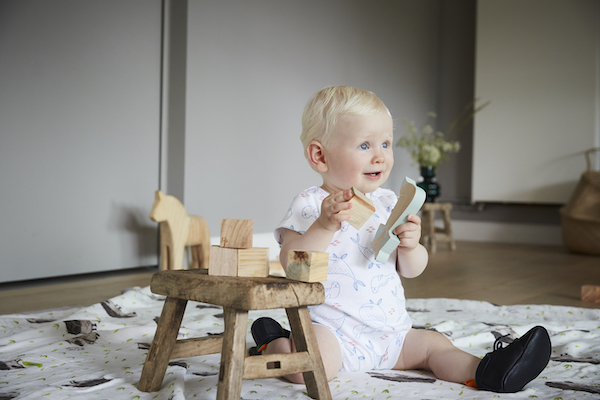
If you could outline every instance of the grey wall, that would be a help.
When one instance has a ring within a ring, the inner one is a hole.
[[[465,0],[460,2],[445,1],[441,3],[442,8],[439,73],[438,100],[438,129],[445,130],[464,106],[474,99],[475,93],[476,54],[477,0]],[[560,224],[558,205],[546,205],[491,203],[472,205],[473,145],[473,123],[469,123],[458,137],[461,143],[461,151],[443,163],[436,173],[441,187],[440,201],[452,202],[454,206],[451,218],[455,221],[470,221],[512,223],[519,223],[556,226]],[[475,239],[472,235],[468,239]],[[492,99],[481,99],[485,101]],[[490,107],[494,106],[493,101]]]
[[[584,150],[600,145],[600,4],[598,0],[507,0],[500,2],[493,0],[478,0],[476,95],[493,100],[493,106],[477,115],[474,126],[474,145],[473,200],[478,201],[498,201],[516,203],[561,204],[568,201],[585,166]]]
[[[158,183],[161,14],[160,1],[97,1],[59,0],[46,1],[16,0],[0,2],[0,266],[0,282],[120,269],[156,264],[157,238],[156,227],[147,218]]]
[[[404,132],[399,120],[406,117],[422,123],[428,110],[438,111],[438,129],[445,130],[464,105],[474,98],[476,24],[476,0],[455,1],[378,1],[367,4],[360,1],[301,2],[190,2],[189,15],[185,190],[186,207],[207,215],[214,235],[218,234],[218,221],[224,217],[255,219],[255,231],[268,233],[286,211],[290,200],[301,188],[320,183],[319,177],[307,167],[298,139],[301,111],[308,97],[321,87],[333,84],[356,85],[375,91],[388,105],[397,121],[396,138]],[[489,203],[471,206],[473,134],[471,123],[461,134],[462,151],[438,168],[438,179],[443,188],[440,200],[454,202],[453,219],[497,223],[515,223],[553,226],[550,237],[539,242],[558,244],[556,233],[560,223],[557,206]],[[396,149],[396,168],[388,183],[389,188],[398,190],[400,179],[405,175],[418,178],[418,172],[403,149]],[[524,239],[535,243],[538,239],[536,231]],[[256,190],[256,180],[261,182],[261,191]],[[466,234],[467,239],[478,239]],[[520,232],[522,226],[513,227]]]
[[[156,263],[156,226],[146,218],[158,187],[183,199],[189,212],[206,216],[213,235],[217,235],[221,218],[249,218],[255,220],[255,233],[270,232],[284,214],[293,196],[307,186],[320,184],[320,177],[307,166],[299,139],[301,112],[309,96],[322,87],[335,84],[355,85],[374,91],[386,102],[396,120],[406,117],[422,123],[428,110],[438,111],[441,130],[473,95],[476,0],[374,1],[351,0],[303,1],[254,0],[250,1],[148,1],[6,0],[0,3],[0,185],[2,192],[0,236],[0,281],[14,280],[127,268]],[[463,151],[438,171],[443,188],[442,199],[465,204],[471,199],[472,131],[467,129],[461,139]],[[555,208],[491,205],[480,212],[470,206],[457,207],[452,219],[559,224]],[[396,166],[387,186],[397,191],[404,175],[418,178],[418,171],[402,149],[395,149]],[[403,132],[399,122],[396,137]]]
[[[250,1],[190,2],[189,14],[185,202],[187,208],[207,216],[213,235],[218,235],[220,218],[253,218],[256,232],[270,232],[285,214],[293,196],[306,187],[321,184],[320,178],[306,163],[299,139],[301,113],[308,98],[322,87],[337,84],[354,85],[374,91],[383,99],[397,120],[403,117],[420,118],[438,106],[441,1],[301,1]],[[417,169],[398,148],[395,170],[387,184],[396,191],[404,174],[418,178]],[[472,88],[468,86],[466,98],[472,94]]]
[[[439,78],[437,97],[438,124],[436,129],[444,131],[453,121],[463,108],[473,100],[474,92],[476,9],[476,0],[470,0],[457,4],[448,1],[442,2],[443,17],[441,23]],[[457,137],[461,143],[461,149],[459,153],[453,156],[438,169],[437,173],[439,182],[442,186],[441,195],[441,200],[466,204],[470,202],[471,196],[473,126],[469,124]]]
[[[499,88],[507,91],[512,87],[512,93],[507,96],[490,95],[483,100],[491,100],[490,107],[476,117],[484,119],[492,115],[501,116],[492,124],[495,130],[493,136],[510,145],[508,150],[492,145],[487,148],[503,156],[493,162],[490,157],[482,157],[483,165],[473,166],[473,135],[472,126],[463,133],[462,150],[437,172],[442,185],[442,200],[454,202],[453,220],[499,222],[505,225],[527,224],[533,226],[547,227],[560,235],[559,204],[502,203],[503,196],[498,196],[495,202],[480,203],[474,206],[467,204],[472,197],[471,186],[474,168],[480,172],[487,168],[494,170],[507,170],[513,164],[518,172],[511,172],[510,182],[522,182],[531,193],[538,189],[546,173],[556,168],[557,160],[548,146],[554,144],[559,146],[552,151],[563,154],[558,160],[571,163],[571,173],[564,181],[563,198],[569,198],[585,165],[582,151],[600,143],[598,73],[587,73],[587,84],[578,86],[572,84],[573,79],[580,79],[583,74],[572,70],[598,71],[598,44],[600,40],[598,2],[585,0],[577,2],[560,0],[552,2],[504,2],[486,1],[483,5],[499,7],[504,15],[504,20],[499,19],[499,12],[488,13],[491,22],[479,21],[479,29],[486,31],[499,25],[512,34],[495,33],[482,38],[477,34],[476,7],[459,9],[450,6],[451,2],[444,2],[443,35],[441,66],[442,79],[440,84],[441,120],[445,118],[447,125],[457,111],[443,105],[455,85],[470,86],[474,84],[476,71],[497,82]],[[475,41],[496,58],[490,68],[476,61],[474,52]],[[516,122],[518,112],[501,113],[506,104],[512,105],[530,120]],[[521,142],[534,143],[532,150],[521,151],[521,155],[509,149],[515,147],[526,148]],[[449,54],[463,54],[471,63],[456,64],[459,57],[445,58]],[[544,167],[533,167],[524,165],[533,157]],[[493,186],[497,178],[491,173],[482,175]],[[547,75],[554,74],[550,84],[542,83],[542,73]],[[569,48],[559,43],[578,35]],[[509,38],[516,42],[507,49],[500,48]],[[571,117],[568,129],[557,128]],[[573,54],[578,54],[584,60],[573,63]],[[517,233],[522,225],[512,232],[515,241],[519,241]],[[571,61],[565,63],[545,60],[553,58]],[[535,85],[551,93],[532,90]],[[509,136],[517,137],[517,144],[508,140]],[[531,49],[523,50],[524,43],[529,43]],[[557,109],[552,107],[561,102],[567,102]],[[552,29],[556,24],[561,24],[561,30]],[[566,164],[559,167],[564,176]],[[544,8],[543,12],[535,12],[536,7]],[[537,54],[533,58],[537,62],[531,62],[530,54]],[[576,129],[576,125],[585,125],[585,129]],[[596,161],[596,169],[600,164],[600,155]],[[559,239],[549,241],[555,244],[561,243]],[[513,84],[519,80],[526,80],[519,85]],[[529,9],[529,16],[520,8]],[[561,69],[572,69],[565,74]],[[461,30],[455,30],[458,22]],[[569,31],[563,26],[570,24]],[[561,123],[551,122],[557,118]],[[540,243],[548,241],[542,237]],[[492,238],[484,235],[483,240]],[[560,36],[553,39],[554,33]]]
[[[164,0],[163,5],[162,71],[161,114],[161,143],[160,162],[161,166],[160,181],[160,190],[184,201],[185,171],[186,122],[187,48],[187,30],[188,0]]]

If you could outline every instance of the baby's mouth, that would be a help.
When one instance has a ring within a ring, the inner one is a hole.
[[[377,177],[382,173],[380,172],[375,172],[371,173],[368,173],[364,174],[370,177]]]

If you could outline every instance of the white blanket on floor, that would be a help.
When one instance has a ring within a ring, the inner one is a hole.
[[[220,354],[173,360],[167,370],[161,391],[154,393],[142,393],[136,388],[148,348],[156,329],[156,321],[160,314],[165,298],[151,294],[149,288],[134,288],[113,299],[89,307],[0,316],[0,400],[17,399],[59,399],[72,398],[123,400],[142,399],[214,399],[216,395]],[[517,394],[495,394],[440,380],[427,373],[418,371],[381,371],[366,373],[340,373],[330,384],[333,399],[504,399],[583,399],[600,398],[600,310],[544,305],[496,306],[485,302],[445,299],[414,299],[407,302],[415,327],[438,330],[450,338],[456,346],[479,357],[491,351],[496,336],[518,337],[537,324],[545,326],[551,334],[553,358],[541,375]],[[222,309],[189,301],[179,335],[181,339],[223,332]],[[244,380],[241,399],[309,399],[303,385],[295,385],[280,379]],[[270,316],[288,326],[284,310],[250,312],[250,322],[260,316]],[[247,337],[248,346],[254,345],[250,333]]]

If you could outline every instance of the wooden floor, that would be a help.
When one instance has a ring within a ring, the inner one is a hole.
[[[68,307],[88,306],[111,298],[120,295],[124,289],[137,286],[144,287],[150,285],[151,277],[158,269],[145,268],[129,272],[119,272],[63,278],[56,278],[45,280],[0,285],[0,315],[39,310]]]
[[[500,305],[523,304],[546,304],[595,308],[600,308],[600,304],[581,303],[581,286],[585,284],[600,285],[600,257],[568,253],[563,247],[497,244],[474,242],[458,242],[456,251],[452,252],[447,250],[445,245],[438,246],[438,253],[430,255],[429,265],[422,275],[413,279],[403,279],[406,298],[428,298],[443,297],[486,301]]]
[[[479,300],[505,305],[514,304],[546,304],[600,308],[600,304],[587,304],[580,302],[582,284],[600,284],[600,257],[570,254],[560,247],[459,242],[455,252],[448,251],[442,243],[437,253],[430,255],[429,266],[420,277],[403,280],[407,298],[431,298],[440,297]],[[155,269],[144,269],[129,273],[113,273],[82,277],[76,277],[0,285],[0,314],[6,314],[54,308],[90,305],[119,295],[123,289],[136,286],[148,286]]]

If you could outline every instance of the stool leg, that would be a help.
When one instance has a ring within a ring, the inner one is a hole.
[[[449,242],[450,248],[452,251],[456,250],[456,246],[453,235],[452,227],[451,225],[450,210],[449,208],[445,208],[443,212],[443,216],[445,229],[445,233],[447,234]]]
[[[428,211],[424,210],[423,209],[421,213],[422,229],[420,243],[428,249],[430,244],[428,231],[429,233],[428,226]]]
[[[332,400],[331,394],[321,356],[308,310],[306,306],[295,308],[291,308],[285,309],[290,323],[294,343],[298,352],[307,351],[313,360],[313,370],[305,372],[303,374],[308,394],[312,398],[322,400]]]
[[[159,320],[157,329],[145,362],[140,380],[137,387],[140,391],[147,392],[154,392],[160,390],[170,357],[176,342],[178,333],[181,323],[187,302],[188,301],[184,300],[167,297]]]
[[[248,311],[229,309],[224,309],[224,320],[225,328],[223,340],[221,361],[217,394],[217,400],[239,400],[241,396],[241,392],[244,369],[244,362],[246,355],[246,337],[248,317]]]
[[[437,247],[436,239],[435,222],[435,210],[430,210],[427,214],[427,221],[428,231],[430,250],[431,253],[436,253]]]

